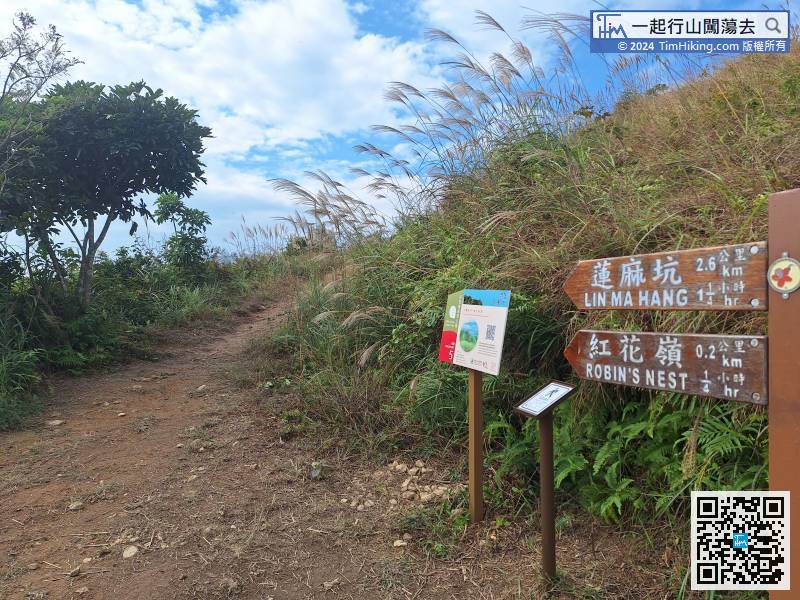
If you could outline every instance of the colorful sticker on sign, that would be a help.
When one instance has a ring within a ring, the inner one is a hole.
[[[463,296],[463,291],[453,293],[448,296],[444,319],[444,324],[439,354],[439,361],[452,364],[454,355],[457,338],[457,331],[458,323]]]
[[[496,375],[499,371],[510,295],[510,290],[480,290],[468,289],[448,296],[439,360]]]

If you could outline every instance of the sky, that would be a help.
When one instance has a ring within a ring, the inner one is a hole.
[[[8,30],[15,12],[28,10],[41,25],[55,24],[71,54],[83,62],[70,71],[68,80],[84,79],[111,85],[142,80],[198,110],[200,122],[212,128],[214,138],[207,140],[205,157],[207,185],[201,184],[188,203],[209,213],[213,223],[208,233],[211,243],[225,248],[227,235],[238,228],[243,216],[250,223],[268,224],[294,210],[291,197],[272,188],[270,178],[286,178],[307,184],[306,171],[322,169],[390,216],[393,207],[375,199],[364,188],[367,179],[350,174],[350,167],[370,167],[364,156],[353,151],[353,146],[376,135],[368,128],[374,124],[397,124],[404,116],[383,98],[388,81],[404,81],[424,90],[439,85],[449,74],[440,64],[453,50],[425,40],[425,29],[438,27],[454,35],[479,57],[510,48],[508,38],[475,25],[475,10],[486,10],[512,34],[530,45],[536,62],[546,70],[554,59],[553,49],[539,31],[520,31],[520,20],[534,8],[544,13],[563,12],[586,15],[600,4],[578,0],[538,0],[524,4],[506,0],[357,0],[4,0],[0,5],[0,25]],[[745,4],[728,2],[678,2],[644,0],[614,3],[613,8],[735,8]],[[113,228],[105,249],[130,242],[127,225]],[[148,225],[151,238],[162,239],[165,231]]]

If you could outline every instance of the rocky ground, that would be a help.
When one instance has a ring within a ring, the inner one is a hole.
[[[26,431],[0,434],[0,597],[25,599],[100,598],[244,598],[265,599],[336,598],[539,598],[547,589],[539,579],[538,531],[534,517],[507,519],[490,515],[485,523],[470,527],[447,499],[463,495],[463,481],[453,481],[452,458],[397,456],[392,462],[347,454],[346,447],[287,415],[277,391],[268,406],[256,402],[251,391],[236,385],[229,373],[248,369],[244,350],[280,322],[290,305],[259,307],[221,329],[173,336],[156,362],[133,362],[113,372],[56,380],[42,420]],[[552,598],[670,598],[663,573],[666,564],[638,536],[563,518],[559,531],[559,567],[564,574]],[[437,514],[447,522],[446,531],[435,534]]]

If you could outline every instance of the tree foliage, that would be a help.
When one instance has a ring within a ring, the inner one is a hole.
[[[90,304],[93,263],[113,221],[132,222],[135,217],[151,218],[142,194],[172,192],[180,196],[191,196],[199,180],[204,182],[202,161],[203,139],[210,136],[210,129],[197,123],[197,113],[172,97],[164,97],[161,89],[154,90],[141,82],[107,88],[91,82],[79,81],[53,87],[39,104],[39,126],[28,150],[28,160],[17,168],[0,195],[0,231],[15,231],[47,256],[67,293],[66,269],[57,251],[57,235],[66,231],[75,242],[80,258],[77,294],[84,309]],[[135,232],[137,224],[133,221],[130,231]]]

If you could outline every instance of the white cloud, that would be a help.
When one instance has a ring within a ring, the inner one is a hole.
[[[207,186],[201,186],[192,202],[210,207],[216,229],[224,229],[231,214],[263,207],[267,210],[289,212],[288,200],[271,189],[262,166],[250,158],[265,153],[280,157],[283,152],[290,166],[306,161],[318,146],[328,143],[331,137],[364,133],[370,124],[395,122],[394,109],[382,99],[386,81],[406,80],[424,87],[434,83],[423,42],[401,41],[375,32],[360,34],[355,14],[367,7],[338,0],[242,0],[232,14],[225,14],[215,0],[142,0],[138,3],[115,0],[15,0],[1,3],[0,22],[8,30],[14,13],[24,8],[44,24],[55,24],[72,54],[85,62],[71,70],[70,79],[87,79],[109,84],[119,84],[142,79],[198,109],[201,121],[212,128],[214,137],[206,141]],[[305,158],[296,154],[306,150]],[[288,175],[283,171],[269,175]]]
[[[56,24],[71,51],[86,63],[75,68],[69,75],[109,83],[125,83],[142,78],[198,108],[203,121],[211,126],[216,137],[208,143],[209,153],[245,153],[253,147],[264,148],[364,129],[371,123],[394,121],[391,108],[381,99],[386,81],[395,79],[422,83],[429,81],[421,43],[403,42],[376,34],[359,35],[353,16],[343,0],[319,0],[258,2],[250,0],[240,3],[236,13],[204,22],[196,0],[145,0],[140,6],[119,0],[98,0],[94,5],[84,0],[26,0],[24,6],[40,19]],[[10,22],[11,15],[23,6],[5,2],[0,11],[0,22]]]

